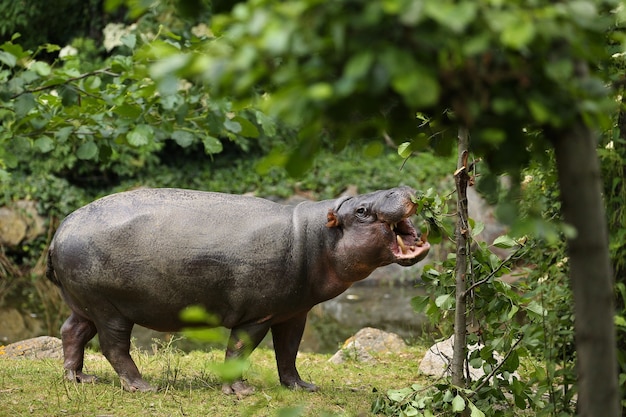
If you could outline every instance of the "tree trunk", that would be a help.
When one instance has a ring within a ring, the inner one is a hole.
[[[456,264],[455,268],[456,288],[455,286],[456,296],[453,355],[451,368],[452,376],[452,384],[461,387],[466,387],[464,372],[466,357],[466,282],[468,250],[468,240],[469,230],[467,201],[467,188],[469,177],[467,166],[469,141],[467,129],[459,127],[458,138],[458,156],[457,169],[454,174],[457,193],[457,220],[455,233],[456,241]]]
[[[602,186],[599,163],[595,150],[596,141],[591,131],[579,122],[566,131],[555,132],[554,142],[562,203],[562,211],[565,221],[576,228],[577,236],[568,240],[570,278],[574,299],[578,383],[579,387],[578,406],[579,415],[583,417],[619,417],[620,407],[617,377],[616,342],[614,326],[613,283],[608,247],[608,234],[602,194]]]

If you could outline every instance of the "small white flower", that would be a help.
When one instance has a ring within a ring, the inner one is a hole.
[[[205,23],[201,23],[191,28],[191,33],[199,38],[208,37],[213,37],[213,33],[211,31]]]
[[[78,50],[74,47],[70,45],[66,45],[66,46],[62,48],[59,52],[59,57],[62,58],[70,56],[74,56],[78,54]]]
[[[605,147],[605,149],[612,150],[614,149],[614,143],[615,142],[611,141],[610,142],[609,141]]]
[[[108,23],[103,30],[104,38],[103,42],[105,49],[109,52],[116,47],[123,45],[121,40],[123,36],[131,33],[135,30],[137,25],[133,24],[129,26],[126,26],[120,23]]]

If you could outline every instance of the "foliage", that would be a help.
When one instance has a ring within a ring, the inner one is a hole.
[[[536,165],[526,171],[520,207],[523,216],[552,219],[553,223],[534,222],[535,237],[514,240],[507,236],[496,238],[491,247],[479,239],[484,225],[470,220],[473,239],[470,272],[467,279],[468,339],[467,367],[482,368],[490,383],[483,377],[470,383],[467,388],[456,387],[446,378],[428,386],[415,385],[379,394],[372,406],[374,412],[389,415],[435,415],[444,412],[468,410],[471,415],[515,415],[523,410],[547,416],[573,413],[576,384],[572,297],[567,281],[568,265],[562,233],[558,226],[560,205],[554,179],[555,169],[552,163],[547,165]],[[415,297],[411,303],[416,310],[426,313],[432,323],[445,338],[452,333],[455,304],[455,256],[451,253],[445,261],[425,266],[422,276],[428,295]],[[432,218],[442,219],[447,201],[441,201],[429,212]],[[507,250],[508,255],[503,261],[491,251],[493,247]]]
[[[618,345],[618,360],[620,368],[620,375],[619,379],[622,396],[622,409],[626,411],[626,271],[626,213],[624,207],[624,201],[626,201],[626,171],[624,170],[626,158],[626,107],[622,96],[621,106],[613,129],[604,135],[599,154],[602,164],[604,183],[604,191],[610,234],[610,241],[609,246],[615,276],[616,314],[615,320]],[[617,72],[623,76],[626,72],[626,57],[622,56],[620,60],[616,62]],[[623,96],[624,91],[623,87],[621,91]]]
[[[45,43],[53,43],[66,44],[74,37],[92,35],[99,32],[98,27],[104,23],[109,17],[102,12],[102,0],[83,1],[79,0],[56,0],[53,5],[45,0],[20,1],[4,0],[0,2],[0,14],[3,18],[0,22],[0,42],[8,41],[15,32],[23,34],[23,44],[27,49],[34,48]]]
[[[302,127],[300,148],[286,158],[285,165],[291,172],[301,172],[310,163],[310,154],[323,146],[320,136],[329,135],[341,145],[351,138],[371,137],[385,132],[395,140],[412,139],[412,150],[424,149],[428,142],[417,136],[416,112],[426,113],[438,127],[437,146],[448,150],[457,130],[445,129],[446,125],[460,123],[471,129],[474,151],[485,156],[495,173],[507,169],[514,173],[531,159],[529,153],[542,154],[541,138],[524,134],[529,125],[563,127],[580,115],[589,123],[608,123],[606,116],[613,103],[607,98],[603,72],[595,71],[583,80],[575,76],[579,62],[603,63],[608,60],[604,39],[606,29],[613,21],[605,11],[619,4],[611,1],[552,2],[428,1],[418,2],[399,0],[377,2],[298,0],[278,3],[270,0],[258,0],[236,5],[230,15],[214,17],[213,30],[219,37],[205,45],[206,54],[200,59],[185,51],[177,58],[188,63],[186,72],[200,75],[215,92],[233,94],[247,104],[259,87],[266,93],[254,102],[269,113]]]

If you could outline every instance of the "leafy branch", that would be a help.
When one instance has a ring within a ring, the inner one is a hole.
[[[47,90],[54,89],[61,86],[67,85],[80,80],[87,78],[91,76],[103,74],[116,77],[121,75],[113,72],[112,72],[110,68],[103,68],[105,69],[100,69],[81,74],[81,75],[69,78],[61,82],[45,85],[30,89],[26,89],[20,92],[15,94],[10,97],[11,99],[15,99],[24,94],[34,93]]]

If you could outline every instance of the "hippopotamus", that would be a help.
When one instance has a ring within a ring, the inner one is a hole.
[[[170,188],[145,188],[109,195],[78,209],[66,217],[56,231],[49,248],[46,276],[58,286],[72,313],[61,327],[65,376],[75,382],[94,382],[96,377],[82,372],[85,345],[98,333],[102,352],[119,376],[123,387],[130,392],[155,390],[142,377],[129,352],[131,332],[135,324],[159,331],[170,332],[178,331],[190,325],[181,319],[180,311],[190,306],[200,306],[217,318],[217,325],[231,329],[225,358],[247,357],[271,329],[280,383],[288,387],[315,391],[318,387],[301,379],[296,367],[296,358],[308,313],[316,304],[337,296],[379,267],[393,263],[406,266],[415,264],[427,255],[430,246],[409,219],[415,213],[414,190],[408,187],[399,187],[360,195],[288,206],[257,197]],[[244,395],[252,389],[241,378],[223,386],[224,392]]]

